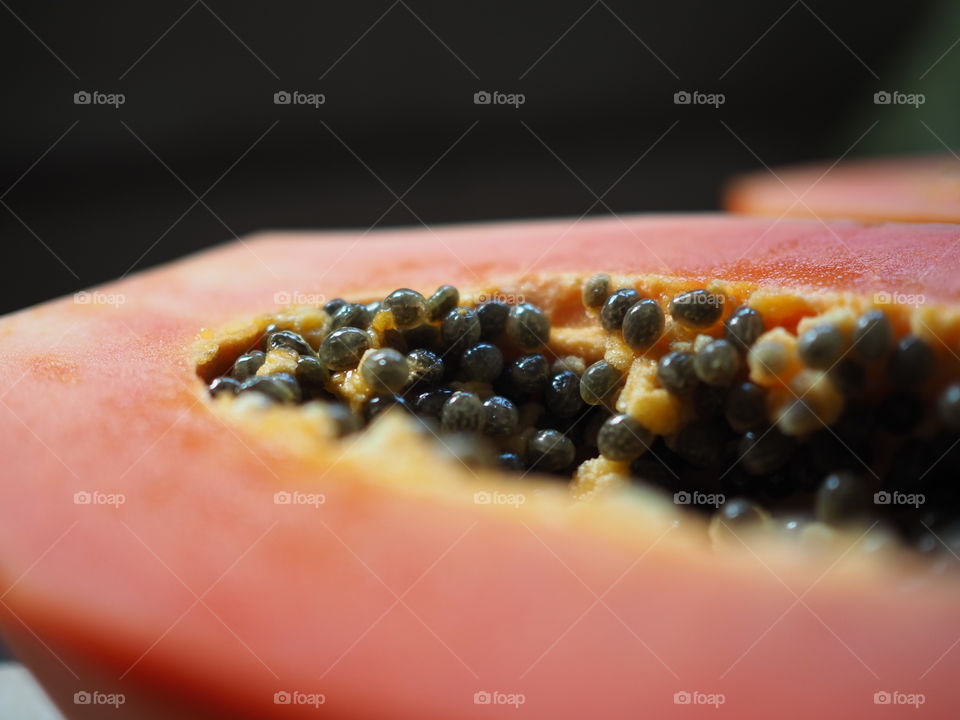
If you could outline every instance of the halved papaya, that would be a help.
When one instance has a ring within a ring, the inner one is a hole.
[[[858,496],[905,447],[928,468],[955,468],[953,453],[933,454],[956,429],[960,290],[958,230],[952,226],[771,221],[717,216],[654,216],[374,232],[262,235],[0,320],[0,438],[5,470],[0,489],[0,615],[6,637],[69,717],[232,717],[427,718],[506,716],[668,716],[702,704],[734,717],[862,716],[881,704],[921,706],[937,718],[957,715],[960,623],[952,555],[922,550],[953,544],[954,487],[880,485],[877,493],[926,490],[932,506],[904,508],[913,529],[900,533],[903,512]],[[554,445],[529,450],[538,432],[576,433],[536,411],[548,391],[525,386],[525,356],[549,355],[548,379],[570,371],[583,394],[587,365],[608,364],[622,384],[590,396],[607,432],[603,453],[581,434],[566,465],[549,462]],[[408,354],[431,347],[448,363],[435,382],[459,397],[510,397],[523,407],[492,463],[470,422],[470,402],[444,397],[438,425],[392,379],[391,351],[406,352],[409,372],[427,374]],[[816,493],[793,471],[832,454],[819,447],[853,406],[866,435],[860,468],[840,462]],[[489,337],[505,368],[493,382],[465,378],[478,308],[493,301],[507,306]],[[882,323],[887,333],[869,334],[858,390],[821,361],[862,343],[864,316]],[[710,404],[746,382],[762,392],[760,427],[731,429],[742,416]],[[702,402],[676,388],[663,366],[667,354],[690,354]],[[793,451],[783,456],[740,445],[751,431],[789,439]],[[708,455],[718,433],[734,446],[730,469]],[[824,427],[812,432],[794,412],[804,397]],[[746,457],[778,467],[746,477],[735,466]],[[524,469],[506,471],[497,463],[513,451]],[[397,393],[393,403],[374,402],[379,384]],[[631,422],[644,447],[620,431]]]
[[[832,163],[808,164],[751,173],[735,179],[726,190],[725,207],[733,212],[766,216],[842,218],[866,221],[941,222],[960,223],[960,162],[952,156],[905,156],[871,158]]]

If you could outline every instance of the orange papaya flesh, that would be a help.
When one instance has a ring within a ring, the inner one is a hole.
[[[768,221],[704,216],[499,225],[353,235],[268,235],[200,255],[92,292],[8,316],[1,323],[3,453],[11,472],[0,488],[0,573],[4,630],[69,716],[99,716],[100,708],[74,704],[74,692],[123,692],[129,716],[182,712],[201,717],[313,716],[318,695],[330,717],[464,717],[521,712],[537,717],[593,712],[616,717],[646,709],[659,716],[682,711],[683,701],[717,703],[728,715],[801,717],[822,709],[853,715],[872,713],[875,692],[911,693],[936,715],[955,714],[955,580],[918,570],[908,556],[867,553],[862,532],[841,533],[814,553],[753,533],[710,550],[703,521],[640,489],[623,488],[572,502],[565,485],[533,475],[521,479],[480,469],[476,474],[437,456],[431,440],[409,432],[404,418],[389,414],[331,451],[295,406],[254,411],[208,398],[202,381],[222,371],[264,320],[291,313],[281,306],[312,293],[368,300],[398,287],[431,288],[450,282],[474,293],[523,293],[547,310],[561,339],[583,331],[591,317],[573,302],[584,278],[598,271],[675,290],[721,282],[734,299],[801,298],[783,303],[782,324],[793,333],[809,317],[841,304],[859,309],[876,303],[875,294],[924,296],[923,308],[888,307],[901,332],[932,327],[928,340],[956,350],[956,232],[952,227]],[[276,504],[275,493],[295,491],[317,499],[313,504]],[[951,364],[949,351],[937,348],[938,363]]]
[[[850,160],[839,163],[808,164],[749,173],[733,180],[726,189],[724,205],[730,212],[766,216],[842,218],[873,222],[883,221],[960,223],[960,164],[953,156],[905,156]]]

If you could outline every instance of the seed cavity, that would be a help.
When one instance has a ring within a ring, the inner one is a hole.
[[[453,285],[442,285],[427,295],[405,287],[378,299],[359,301],[337,298],[303,316],[278,314],[263,322],[250,342],[207,386],[218,407],[295,409],[310,418],[325,417],[326,435],[336,438],[359,432],[385,414],[407,415],[418,437],[439,438],[438,452],[473,469],[557,474],[575,484],[598,468],[641,486],[655,486],[668,492],[727,498],[725,503],[686,509],[710,515],[708,533],[717,546],[743,531],[773,532],[801,543],[825,543],[839,531],[882,520],[886,535],[921,548],[924,522],[950,536],[950,522],[958,522],[955,475],[960,465],[960,374],[947,353],[927,338],[904,332],[904,316],[864,304],[838,309],[826,306],[820,315],[798,318],[762,296],[744,297],[720,284],[679,292],[662,279],[617,289],[610,275],[602,273],[583,280],[569,305],[553,316],[553,306],[492,300],[475,305]],[[885,493],[923,495],[928,505],[909,507],[874,500]]]

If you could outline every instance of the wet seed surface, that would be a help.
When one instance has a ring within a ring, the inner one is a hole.
[[[445,452],[472,468],[489,466],[517,474],[546,473],[576,482],[579,464],[599,456],[631,483],[658,488],[675,498],[722,497],[727,501],[710,505],[677,498],[686,509],[713,515],[709,532],[716,543],[745,528],[769,527],[792,537],[877,523],[923,553],[936,553],[925,527],[960,545],[960,379],[934,341],[912,334],[898,334],[884,310],[873,307],[843,323],[820,317],[798,334],[775,327],[757,310],[713,290],[696,289],[665,297],[646,297],[632,287],[617,287],[608,274],[585,278],[579,292],[585,318],[634,353],[631,363],[554,352],[550,316],[535,303],[464,302],[458,289],[447,284],[425,294],[405,287],[369,304],[334,299],[323,305],[324,331],[297,332],[297,323],[282,315],[208,387],[213,398],[252,396],[260,403],[317,407],[329,416],[336,437],[358,432],[389,410],[407,414],[426,436],[436,435]],[[658,436],[639,420],[655,393],[667,394],[679,418],[676,427]],[[633,381],[634,373],[645,367],[648,387]]]

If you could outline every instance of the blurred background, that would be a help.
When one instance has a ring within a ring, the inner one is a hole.
[[[406,0],[348,3],[186,1],[52,3],[0,2],[0,68],[6,95],[0,139],[0,229],[8,270],[0,291],[0,311],[6,312],[136,271],[257,230],[272,228],[347,228],[617,212],[717,209],[723,180],[738,172],[802,160],[908,151],[946,152],[943,143],[960,142],[955,81],[960,64],[960,12],[948,2],[875,3],[866,1],[786,0],[627,2],[623,0],[459,3]],[[873,92],[892,89],[927,94],[923,108],[873,105]],[[675,104],[677,92],[723,94],[723,104]],[[474,102],[477,92],[504,93],[488,105]]]

